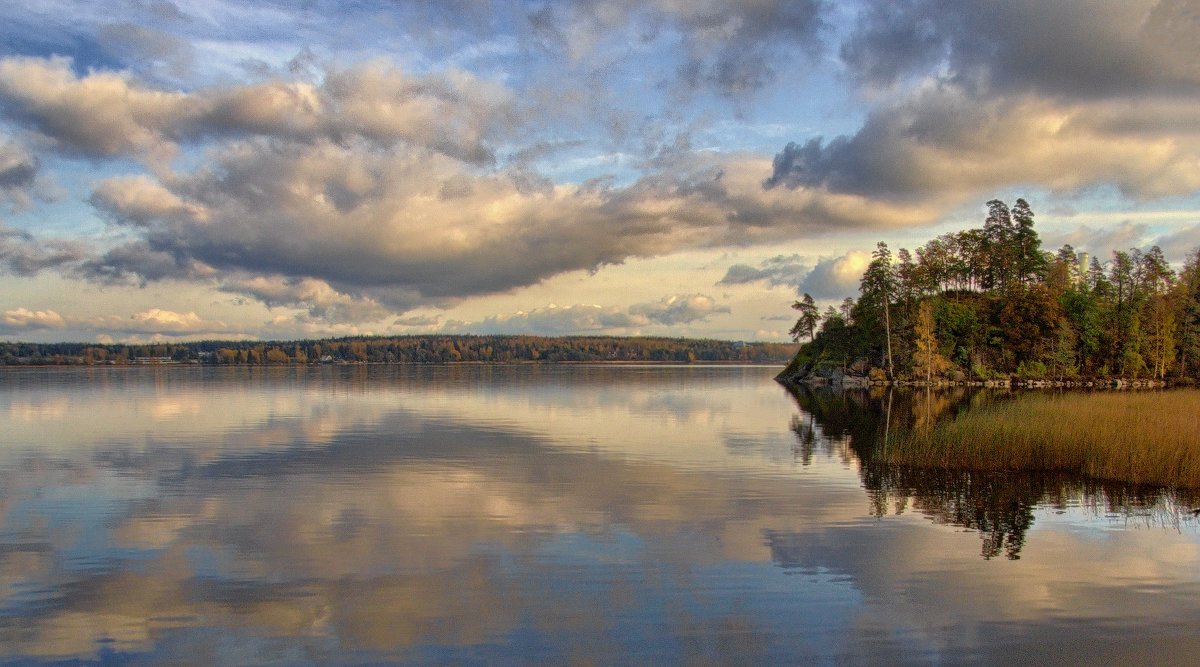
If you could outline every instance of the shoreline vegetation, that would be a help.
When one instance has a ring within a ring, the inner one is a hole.
[[[1011,209],[1003,201],[991,200],[983,226],[936,237],[912,253],[902,248],[894,255],[885,243],[878,244],[860,282],[859,296],[820,313],[811,295],[805,294],[791,306],[800,314],[791,332],[795,341],[807,340],[776,380],[790,388],[813,386],[892,392],[925,386],[929,405],[947,401],[946,394],[972,387],[1068,390],[1022,394],[891,430],[882,456],[886,463],[908,468],[990,472],[1071,473],[1090,478],[1169,487],[1200,488],[1200,390],[1179,388],[1165,391],[1091,391],[1195,386],[1200,375],[1200,249],[1192,250],[1178,274],[1168,263],[1159,247],[1115,251],[1107,262],[1065,245],[1054,254],[1042,250],[1029,203],[1019,198]]]
[[[1172,488],[1200,489],[1200,389],[1187,388],[1156,392],[1085,393],[1075,392],[1057,393],[1033,392],[970,409],[952,418],[897,431],[876,455],[882,463],[914,468],[1000,472],[1032,471],[1074,474],[1093,479]]]
[[[43,343],[0,342],[0,367],[61,366],[207,365],[220,366],[274,366],[332,364],[494,364],[549,363],[679,364],[702,363],[783,364],[795,354],[795,344],[682,338],[577,336],[550,337],[515,335],[422,335],[418,336],[360,337],[291,341],[206,341],[133,344]]]
[[[1030,204],[1019,198],[1011,209],[999,199],[988,202],[988,216],[981,227],[938,236],[911,253],[902,247],[895,255],[880,241],[861,279],[858,300],[849,298],[821,313],[810,295],[805,294],[791,306],[800,314],[790,333],[797,342],[807,340],[778,378],[784,385],[817,384],[864,386],[879,384],[1055,387],[1152,386],[1195,383],[1200,374],[1200,249],[1192,250],[1178,274],[1167,262],[1159,247],[1114,252],[1107,262],[1065,245],[1055,253],[1042,251]]]

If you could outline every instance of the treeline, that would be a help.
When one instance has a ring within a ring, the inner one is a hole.
[[[397,337],[359,337],[296,341],[210,341],[144,344],[0,343],[0,365],[63,365],[195,363],[217,365],[274,365],[332,363],[443,363],[466,362],[493,363],[537,362],[727,362],[782,363],[793,357],[796,347],[790,344],[673,338],[657,338],[498,336],[405,336]]]
[[[1191,254],[1179,275],[1167,264],[1160,249],[1116,251],[1106,261],[1078,253],[1068,244],[1053,253],[1042,250],[1029,204],[1020,198],[1011,209],[999,199],[988,202],[988,215],[982,227],[939,236],[912,252],[901,248],[894,257],[887,245],[879,242],[861,282],[859,297],[820,313],[808,294],[792,306],[801,313],[792,333],[795,339],[809,338],[789,368],[797,374],[860,375],[879,380],[984,380],[1002,377],[1026,379],[1125,378],[1164,379],[1200,377],[1200,248]]]

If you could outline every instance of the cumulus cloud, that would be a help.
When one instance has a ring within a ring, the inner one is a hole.
[[[698,153],[686,147],[686,158],[648,164],[642,176],[620,187],[608,181],[559,186],[536,173],[521,151],[510,166],[480,171],[495,156],[491,141],[515,120],[511,92],[457,71],[415,77],[381,61],[326,72],[320,83],[277,81],[179,92],[156,88],[127,73],[96,71],[77,76],[67,59],[0,58],[0,100],[12,115],[65,151],[94,156],[169,154],[176,142],[216,138],[200,165],[185,173],[169,169],[102,180],[90,197],[91,205],[124,232],[125,241],[92,254],[8,252],[9,270],[29,274],[52,266],[104,283],[197,280],[277,306],[301,308],[312,318],[367,322],[425,305],[444,306],[465,298],[511,291],[569,271],[592,271],[636,257],[653,257],[682,249],[774,242],[837,229],[930,222],[937,209],[921,204],[878,202],[864,196],[805,187],[764,190],[760,181],[769,164],[751,156]]]
[[[1163,250],[1166,257],[1171,261],[1180,262],[1200,250],[1200,223],[1162,236],[1155,242]]]
[[[24,331],[43,329],[60,329],[66,326],[66,322],[63,317],[53,310],[30,310],[23,307],[5,311],[0,329],[7,332]]]
[[[50,202],[60,199],[62,195],[61,188],[47,175],[40,159],[26,147],[0,131],[0,205],[5,204],[10,212],[21,213],[31,208],[36,201]]]
[[[649,257],[685,248],[778,241],[830,229],[927,221],[931,212],[923,207],[874,203],[854,195],[836,195],[800,189],[765,191],[758,185],[765,161],[714,157],[702,168],[684,174],[654,173],[624,187],[557,186],[548,191],[526,192],[502,173],[474,174],[449,157],[392,151],[382,152],[329,143],[305,144],[252,140],[234,144],[216,156],[213,166],[151,183],[143,178],[118,178],[102,182],[92,200],[107,216],[142,236],[149,264],[142,272],[127,257],[113,258],[111,271],[158,279],[173,263],[189,275],[198,265],[253,275],[325,281],[334,289],[356,297],[369,297],[398,310],[528,286],[563,272],[594,269],[635,257]],[[449,183],[456,196],[443,196]],[[103,274],[104,261],[92,271]]]
[[[13,142],[0,132],[0,202],[7,202],[15,208],[23,208],[29,204],[29,191],[34,185],[38,172],[38,160],[23,147]]]
[[[130,336],[164,338],[223,336],[240,336],[241,332],[222,321],[205,319],[193,311],[181,312],[158,308],[150,308],[125,317],[114,315],[87,317],[64,315],[50,309],[34,309],[19,307],[4,311],[0,323],[0,333],[8,335],[19,335],[44,330],[88,331],[93,339],[100,337],[113,341],[114,336],[127,340]]]
[[[33,276],[47,269],[71,269],[90,255],[90,249],[82,242],[64,239],[38,240],[28,232],[12,229],[0,224],[0,273],[8,273],[20,276]]]
[[[220,290],[252,297],[270,307],[283,307],[304,309],[311,318],[329,321],[340,321],[352,323],[362,323],[380,320],[391,314],[388,308],[371,298],[357,298],[337,290],[324,281],[309,278],[293,279],[279,277],[252,276],[227,280],[221,285]]]
[[[1073,193],[1098,184],[1113,185],[1128,197],[1141,199],[1193,194],[1200,185],[1200,24],[1191,3],[1180,0],[1137,0],[1097,11],[1094,3],[1070,0],[1055,3],[990,1],[965,3],[942,0],[916,0],[866,6],[840,51],[849,71],[865,88],[886,93],[857,132],[832,138],[816,137],[788,144],[777,155],[765,187],[805,187],[891,200],[939,202],[946,210],[973,198],[987,198],[1010,186],[1034,183],[1053,191]]]
[[[870,254],[859,251],[851,251],[842,256],[830,258],[822,258],[816,265],[803,279],[797,289],[798,293],[808,293],[815,298],[838,299],[857,294],[862,276],[870,261]]]
[[[746,264],[736,264],[729,267],[725,276],[716,284],[721,285],[735,285],[755,283],[762,281],[773,287],[779,286],[798,287],[803,278],[811,269],[811,264],[797,254],[788,256],[780,255],[765,260],[757,267]]]
[[[69,59],[58,57],[48,59],[17,57],[0,58],[0,101],[10,114],[57,143],[63,149],[97,157],[112,156],[127,152],[153,152],[162,148],[177,122],[194,116],[194,105],[186,94],[152,89],[123,74],[97,71],[81,79],[74,76]]]
[[[941,82],[925,87],[894,105],[873,111],[857,134],[838,137],[826,143],[821,137],[787,145],[777,156],[766,186],[811,187],[897,200],[940,199],[955,202],[1015,184],[1035,182],[1056,191],[1071,192],[1098,183],[1111,183],[1131,197],[1152,197],[1187,194],[1200,188],[1200,107],[1195,101],[1148,103],[1170,122],[1145,123],[1141,106],[1122,101],[1068,104],[1031,96],[980,98],[971,90]]]
[[[1104,262],[1112,251],[1145,246],[1151,232],[1147,225],[1126,220],[1115,225],[1102,227],[1095,227],[1087,225],[1081,225],[1072,230],[1046,235],[1046,245],[1052,249],[1068,244],[1078,251],[1088,251]]]
[[[190,93],[158,89],[126,73],[93,70],[82,77],[74,75],[69,58],[0,58],[0,101],[12,116],[57,144],[60,149],[93,157],[110,157],[124,154],[169,157],[177,142],[211,136],[263,135],[303,141],[346,141],[357,138],[385,147],[403,143],[482,165],[495,159],[488,140],[496,129],[514,121],[511,95],[503,88],[459,71],[416,77],[378,60],[347,69],[326,71],[321,84],[281,81],[201,89]]]
[[[728,307],[719,305],[713,298],[700,294],[675,295],[664,298],[657,302],[633,305],[629,310],[630,315],[644,317],[653,322],[665,325],[685,324],[706,319],[713,314],[731,312]]]
[[[182,313],[162,308],[151,308],[126,317],[114,316],[67,318],[67,324],[73,328],[102,332],[106,334],[169,337],[195,337],[236,333],[236,329],[221,321],[206,320],[193,311]]]
[[[756,267],[745,264],[735,264],[729,268],[718,285],[732,285],[764,282],[771,286],[786,286],[795,289],[797,294],[808,293],[817,298],[840,298],[855,294],[858,289],[862,274],[870,260],[869,254],[859,251],[851,251],[845,255],[820,259],[814,264],[798,255],[778,256],[766,260]]]
[[[867,5],[840,51],[851,72],[868,85],[889,86],[907,75],[922,75],[934,66],[942,66],[952,80],[998,91],[1034,91],[1043,96],[1089,98],[1175,92],[1182,86],[1195,93],[1200,84],[1200,28],[1194,4],[1188,0],[1135,0],[1105,4],[1102,12],[1089,0],[1061,0],[1050,4],[1031,0],[988,0],[962,3],[954,0],[909,0]]]

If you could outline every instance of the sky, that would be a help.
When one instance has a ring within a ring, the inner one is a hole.
[[[795,318],[789,304],[806,291],[824,305],[852,295],[876,241],[913,249],[939,234],[981,225],[990,199],[1028,199],[1047,250],[1067,243],[1104,260],[1115,249],[1159,247],[1177,267],[1200,243],[1200,0],[1025,0],[840,2],[830,0],[324,1],[131,0],[0,2],[0,340],[118,342],[454,333],[645,335],[783,341]]]

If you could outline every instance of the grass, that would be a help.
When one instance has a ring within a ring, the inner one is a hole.
[[[996,471],[1041,471],[1074,473],[1097,479],[1180,488],[1200,488],[1200,390],[1187,389],[1158,392],[1071,393],[1055,395],[1031,394],[971,410],[950,421],[898,435],[880,455],[885,462],[912,467]]]

